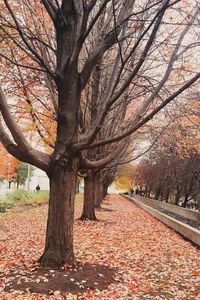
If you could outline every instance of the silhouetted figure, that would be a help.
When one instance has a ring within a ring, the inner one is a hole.
[[[40,188],[39,183],[36,187],[36,192],[39,192],[40,190]]]

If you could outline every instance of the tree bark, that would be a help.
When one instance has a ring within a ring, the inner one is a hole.
[[[50,176],[50,192],[49,207],[47,225],[46,238],[46,242],[44,252],[39,261],[43,267],[55,268],[63,266],[65,263],[72,264],[74,263],[73,238],[74,205],[75,193],[77,176],[78,164],[76,159],[74,159],[66,166],[62,166],[57,164],[53,166],[53,170]]]
[[[95,213],[95,196],[94,192],[95,176],[94,172],[93,172],[90,170],[88,170],[87,175],[84,179],[84,196],[83,209],[82,214],[80,218],[82,220],[97,220]]]
[[[103,197],[105,198],[108,194],[108,186],[104,184],[103,187]]]
[[[101,179],[100,175],[98,175],[96,176],[95,185],[95,207],[97,208],[101,208],[101,204],[104,198],[103,187],[101,180]]]

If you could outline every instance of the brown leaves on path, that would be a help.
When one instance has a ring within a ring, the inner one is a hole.
[[[130,299],[134,300],[150,299],[157,300],[161,299],[192,300],[200,299],[200,252],[188,242],[184,240],[176,233],[125,199],[117,195],[107,197],[103,210],[97,211],[99,222],[82,221],[75,220],[75,252],[78,263],[76,267],[70,269],[57,271],[51,270],[41,270],[33,264],[43,251],[47,210],[45,206],[18,212],[14,210],[8,213],[0,215],[0,237],[1,241],[0,248],[0,299],[77,299],[126,300]],[[75,214],[80,215],[80,204]]]

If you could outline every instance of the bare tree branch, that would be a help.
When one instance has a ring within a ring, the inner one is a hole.
[[[54,78],[55,78],[55,76],[54,74],[48,67],[45,63],[43,59],[40,56],[30,44],[26,38],[20,25],[12,9],[7,0],[3,0],[16,26],[16,30],[17,30],[22,40],[29,50],[35,57],[36,58],[38,63],[45,68],[48,73]]]
[[[197,74],[197,75],[192,78],[185,84],[170,96],[165,100],[155,109],[144,118],[135,126],[121,134],[115,137],[114,137],[97,142],[90,145],[84,145],[82,146],[77,144],[75,147],[75,148],[82,149],[99,147],[99,146],[115,142],[120,140],[130,135],[136,131],[149,121],[162,109],[169,103],[187,89],[193,84],[200,78],[200,73]]]
[[[14,119],[11,115],[4,95],[2,90],[0,86],[0,110],[4,120],[13,138],[16,143],[16,145],[12,142],[1,125],[1,133],[2,140],[1,140],[3,144],[9,151],[13,151],[13,156],[15,152],[15,157],[19,159],[19,155],[21,160],[26,161],[29,159],[33,164],[38,166],[42,168],[43,170],[47,171],[48,169],[49,159],[49,155],[45,154],[40,151],[33,149],[26,139],[22,132],[14,120]],[[24,158],[23,160],[23,156],[24,154]]]
[[[41,0],[41,1],[46,9],[53,22],[55,23],[56,19],[56,13],[57,9],[52,0]]]

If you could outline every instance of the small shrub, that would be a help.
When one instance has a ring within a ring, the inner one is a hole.
[[[15,206],[32,205],[34,206],[48,203],[49,196],[49,192],[47,191],[33,192],[29,192],[22,190],[15,190],[15,191],[5,194],[2,199],[0,199],[0,212],[5,212],[7,208],[8,209],[9,209]]]
[[[2,213],[6,212],[6,206],[5,208],[4,203],[0,203],[0,213]]]
[[[14,205],[14,203],[9,200],[7,200],[4,198],[0,200],[0,212],[5,212],[7,208],[8,209],[9,209],[13,207]]]
[[[31,199],[31,195],[27,191],[21,190],[15,190],[15,191],[8,193],[5,195],[5,200],[12,202],[15,204],[17,204],[19,202],[23,204],[25,204],[29,203]]]

